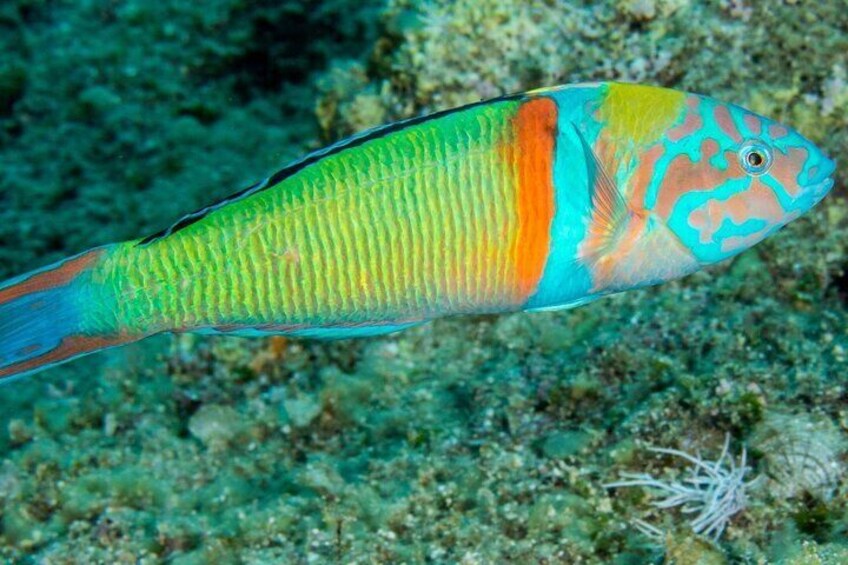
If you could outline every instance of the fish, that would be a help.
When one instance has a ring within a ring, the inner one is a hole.
[[[676,279],[745,251],[816,205],[832,189],[836,165],[818,147],[789,127],[735,105],[701,95],[647,85],[603,82],[550,87],[502,97],[374,128],[306,156],[252,186],[186,216],[164,230],[144,238],[98,247],[0,284],[0,378],[20,376],[97,351],[167,332],[251,336],[285,336],[321,339],[358,338],[388,334],[447,316],[567,309],[611,294]]]

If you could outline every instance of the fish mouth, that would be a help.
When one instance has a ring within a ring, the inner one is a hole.
[[[816,201],[821,199],[829,193],[834,184],[834,180],[831,178],[827,178],[819,182],[808,186],[807,189],[816,199]]]
[[[817,202],[830,191],[834,184],[834,180],[833,176],[836,169],[836,162],[822,154],[820,159],[816,165],[810,172],[807,186],[805,190],[814,196]]]

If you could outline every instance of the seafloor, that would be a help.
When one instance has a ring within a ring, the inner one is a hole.
[[[447,320],[387,338],[335,343],[160,337],[1,386],[0,557],[10,562],[53,563],[617,563],[848,563],[848,389],[848,273],[848,208],[842,171],[833,194],[812,213],[735,260],[673,284],[627,293],[570,312]],[[820,144],[843,164],[848,161],[848,11],[843,0],[631,0],[588,2],[557,0],[359,1],[5,0],[0,9],[0,275],[8,277],[92,246],[158,231],[179,215],[258,179],[311,148],[371,125],[512,91],[566,82],[606,79],[640,81],[707,93],[785,121]],[[745,448],[756,483],[746,488],[747,502],[717,541],[693,535],[688,514],[651,507],[652,493],[641,488],[605,489],[624,472],[648,473],[667,481],[681,480],[691,467],[682,458],[648,452],[650,446],[676,448],[715,461],[728,433],[736,462]],[[640,532],[635,520],[651,524],[653,536]]]

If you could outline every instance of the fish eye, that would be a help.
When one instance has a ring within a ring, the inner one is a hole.
[[[755,175],[761,175],[768,171],[772,163],[772,154],[770,148],[760,141],[756,140],[751,140],[744,143],[739,151],[739,160],[743,169],[750,174]]]

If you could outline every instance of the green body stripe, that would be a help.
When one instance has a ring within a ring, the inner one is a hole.
[[[145,331],[171,327],[184,328],[273,324],[288,327],[367,323],[375,320],[396,321],[434,317],[438,315],[514,308],[515,282],[513,276],[516,187],[515,164],[506,161],[504,147],[513,141],[511,121],[519,102],[505,101],[456,113],[375,139],[353,150],[338,153],[308,167],[277,185],[215,211],[200,221],[146,246],[121,245],[99,271],[99,278],[115,291],[119,325]]]

